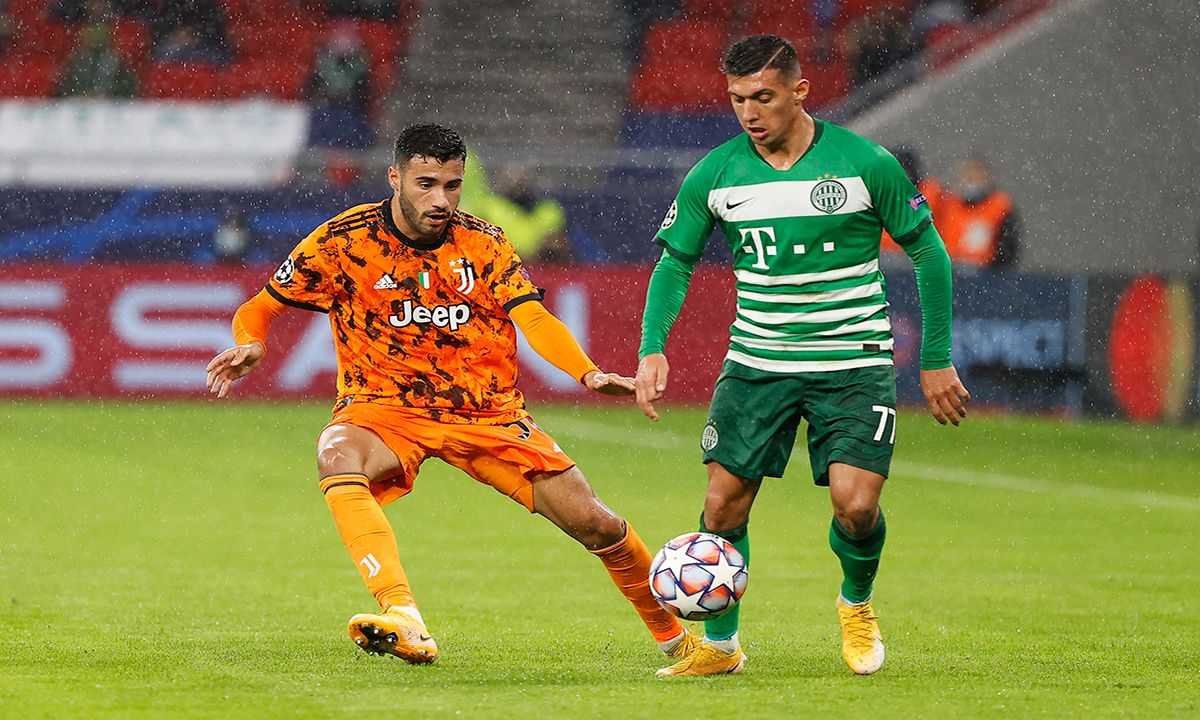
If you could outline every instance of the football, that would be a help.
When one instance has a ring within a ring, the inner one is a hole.
[[[654,596],[660,605],[671,614],[686,620],[707,620],[720,616],[733,608],[744,594],[748,578],[746,560],[730,542],[713,534],[692,532],[677,537],[666,543],[653,559],[650,572],[650,585]]]

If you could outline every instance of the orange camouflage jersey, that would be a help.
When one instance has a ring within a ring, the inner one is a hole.
[[[525,416],[523,395],[517,390],[517,333],[507,313],[521,302],[541,299],[543,293],[533,285],[514,248],[499,228],[461,211],[454,213],[442,240],[427,244],[406,238],[397,227],[386,202],[356,206],[330,220],[300,242],[266,285],[267,292],[279,301],[298,308],[329,313],[338,359],[338,408],[362,400],[395,404],[442,422],[508,423]]]

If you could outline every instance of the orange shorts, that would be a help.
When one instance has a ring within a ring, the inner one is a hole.
[[[524,505],[532,513],[534,509],[531,476],[541,473],[558,473],[569,469],[575,465],[552,438],[537,426],[527,413],[518,421],[504,425],[440,422],[382,403],[361,402],[350,404],[336,411],[329,425],[351,424],[373,432],[395,453],[400,462],[401,471],[393,477],[371,481],[370,490],[381,506],[397,499],[411,491],[421,463],[429,457],[436,457]]]

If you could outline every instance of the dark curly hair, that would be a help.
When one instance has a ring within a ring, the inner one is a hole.
[[[774,35],[754,35],[742,39],[730,46],[722,56],[722,70],[724,74],[740,77],[751,75],[773,67],[786,77],[800,77],[801,70],[796,49],[787,39]]]
[[[402,167],[416,155],[432,159],[442,163],[452,159],[461,158],[466,159],[466,146],[459,134],[453,130],[434,123],[411,124],[397,136],[394,147],[394,163],[396,167]]]

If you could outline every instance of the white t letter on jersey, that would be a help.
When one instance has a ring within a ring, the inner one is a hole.
[[[770,269],[765,260],[767,254],[774,255],[774,244],[776,240],[773,228],[769,227],[740,228],[742,242],[750,241],[753,245],[743,245],[743,251],[756,253],[757,260],[753,267],[757,269]],[[768,248],[764,246],[763,238],[764,234],[771,244],[770,248],[771,252],[767,252]]]

